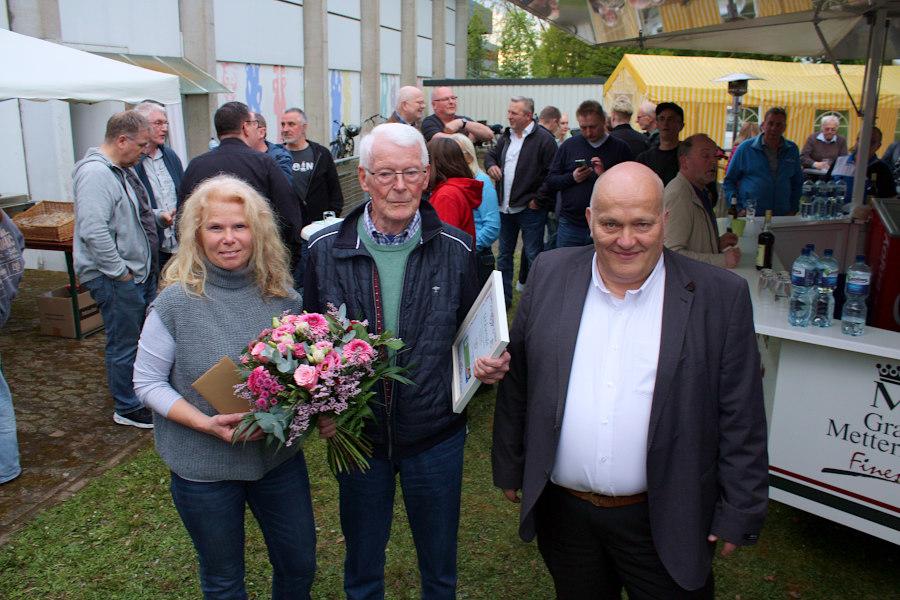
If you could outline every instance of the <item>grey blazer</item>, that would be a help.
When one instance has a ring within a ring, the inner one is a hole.
[[[752,544],[757,540],[767,509],[767,437],[759,359],[747,283],[735,274],[664,250],[666,272],[659,362],[649,424],[647,474],[651,531],[660,558],[673,579],[685,589],[697,589],[705,583],[712,559],[712,548],[705,538],[711,533],[736,544]],[[511,368],[500,386],[495,412],[492,455],[494,484],[501,489],[523,489],[519,534],[527,542],[535,536],[534,508],[552,472],[558,445],[572,360],[585,298],[591,278],[593,246],[560,249],[540,254],[533,266],[510,333]]]

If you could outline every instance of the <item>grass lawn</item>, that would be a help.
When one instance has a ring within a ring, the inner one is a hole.
[[[63,504],[45,512],[0,550],[0,599],[114,599],[196,598],[200,596],[193,549],[169,497],[167,470],[151,449],[127,464],[115,468]],[[900,557],[895,546],[774,502],[762,539],[756,547],[741,550],[729,559],[717,559],[717,597],[743,600],[777,598],[856,599],[884,600],[897,597],[900,589]],[[493,392],[487,390],[470,403],[470,434],[467,442],[459,546],[459,598],[553,598],[552,586],[535,545],[522,543],[516,535],[517,512],[490,484],[490,450]],[[337,485],[325,466],[322,442],[312,439],[307,448],[318,534],[318,572],[313,594],[315,598],[340,598],[343,550],[337,510]],[[387,580],[389,598],[418,598],[418,584],[415,553],[399,496],[395,524],[388,549]],[[268,598],[270,584],[264,544],[254,520],[248,517],[247,580],[251,598]]]
[[[68,501],[42,514],[0,549],[0,598],[9,600],[172,599],[200,597],[194,550],[168,495],[168,471],[152,449],[94,481]],[[738,600],[782,598],[881,600],[900,597],[900,553],[894,545],[774,502],[759,545],[741,549],[730,559],[716,559],[717,597]],[[525,544],[517,537],[517,507],[505,501],[491,483],[490,454],[494,391],[487,388],[470,402],[459,542],[459,597],[469,599],[552,599],[552,585],[534,544]],[[306,446],[318,535],[318,569],[313,598],[341,598],[344,547],[338,519],[337,487],[324,462],[324,445],[314,436]],[[399,493],[386,570],[387,596],[392,599],[419,598],[415,553]],[[253,518],[247,517],[247,582],[250,598],[269,598],[270,578],[264,543]]]

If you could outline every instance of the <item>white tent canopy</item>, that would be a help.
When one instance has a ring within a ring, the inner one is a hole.
[[[0,56],[7,57],[0,72],[0,100],[15,98],[34,100],[48,100],[55,99],[82,102],[120,101],[135,104],[147,98],[169,105],[181,103],[179,78],[174,75],[160,73],[98,56],[89,53],[6,30],[0,28]]]

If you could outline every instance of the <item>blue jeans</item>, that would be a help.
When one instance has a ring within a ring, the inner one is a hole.
[[[196,482],[185,480],[172,472],[170,489],[175,505],[196,549],[199,561],[201,588],[206,600],[246,600],[244,555],[245,535],[244,526],[245,504],[248,504],[260,527],[268,550],[268,557],[273,569],[272,600],[309,599],[316,568],[315,554],[316,538],[307,468],[301,451],[296,456],[283,463],[256,481],[240,481]]]
[[[525,257],[529,265],[543,249],[547,210],[543,209],[533,210],[527,207],[522,211],[514,214],[500,213],[501,225],[499,239],[498,268],[502,274],[504,286],[504,293],[507,306],[511,304],[513,292],[514,255],[519,233],[521,229]]]
[[[16,421],[12,401],[11,393],[1,369],[0,371],[0,483],[4,483],[17,477],[21,472],[16,430]]]
[[[429,600],[454,599],[457,580],[456,561],[465,432],[463,428],[450,438],[423,452],[408,458],[391,460],[375,458],[369,459],[370,469],[364,473],[338,474],[340,493],[340,518],[346,545],[344,588],[348,600],[384,599],[384,579],[385,553],[392,522],[396,477],[399,472],[404,502],[417,554],[422,588],[421,597]]]
[[[106,335],[105,363],[109,389],[114,401],[114,411],[120,415],[126,415],[143,407],[135,395],[133,385],[133,366],[137,350],[137,346],[148,305],[155,298],[157,285],[155,274],[140,284],[133,280],[119,281],[102,275],[83,283],[97,303],[103,319]]]
[[[574,224],[571,220],[563,216],[559,216],[556,237],[556,248],[591,245],[593,242],[590,234],[590,230],[586,225],[582,226]]]

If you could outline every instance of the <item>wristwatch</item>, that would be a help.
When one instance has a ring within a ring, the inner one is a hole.
[[[461,117],[461,119],[463,123],[459,131],[463,132],[464,130],[465,132],[468,120],[467,118]]]

